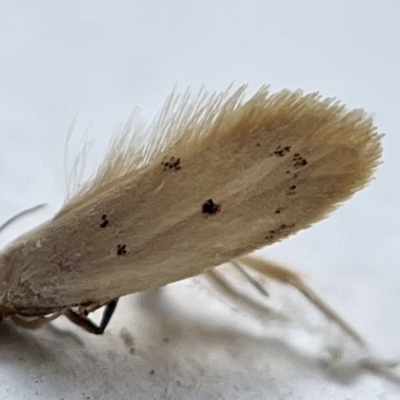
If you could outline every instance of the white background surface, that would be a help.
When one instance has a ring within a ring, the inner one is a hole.
[[[287,240],[264,250],[266,256],[300,268],[308,277],[310,284],[364,335],[376,357],[400,359],[400,7],[399,1],[245,1],[64,1],[14,2],[1,0],[0,9],[0,219],[4,220],[23,209],[46,201],[50,208],[1,234],[1,245],[41,220],[52,217],[65,199],[64,155],[66,136],[76,117],[69,161],[87,136],[95,139],[93,158],[99,159],[112,132],[126,121],[137,106],[141,107],[144,118],[154,116],[176,83],[181,92],[188,86],[197,90],[204,83],[211,92],[225,90],[230,83],[250,83],[250,94],[266,83],[274,90],[299,88],[337,97],[350,107],[361,107],[375,114],[375,122],[384,136],[384,162],[371,185],[328,219]],[[228,301],[197,279],[124,299],[104,337],[96,337],[82,331],[62,319],[39,331],[24,331],[5,321],[0,328],[0,398],[15,399],[334,399],[400,399],[399,379],[372,375],[357,367],[359,352],[303,300],[289,289],[269,285],[271,301],[255,296],[264,307],[273,307],[292,319],[293,323],[266,320],[264,313]],[[344,363],[332,367],[325,363],[328,346],[344,347]],[[254,289],[240,282],[249,294]]]

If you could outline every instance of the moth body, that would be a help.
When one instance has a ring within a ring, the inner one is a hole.
[[[107,157],[96,175],[71,196],[55,218],[15,241],[0,256],[0,315],[41,316],[73,309],[84,315],[119,297],[201,274],[207,270],[280,240],[322,219],[339,204],[368,183],[378,163],[381,152],[380,139],[371,119],[361,110],[349,111],[331,99],[323,100],[319,95],[285,91],[271,96],[265,86],[247,102],[242,101],[245,86],[231,95],[201,96],[192,104],[186,95],[181,101],[172,96],[149,130],[151,138],[148,143],[138,144],[137,132],[127,130],[114,138]]]

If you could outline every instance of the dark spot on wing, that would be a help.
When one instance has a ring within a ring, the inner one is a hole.
[[[279,237],[287,237],[295,226],[295,224],[293,223],[291,224],[281,224],[278,228],[270,230],[265,238],[267,240],[271,240],[278,236]]]
[[[279,145],[275,151],[271,154],[269,155],[274,155],[278,157],[282,157],[286,155],[291,150],[291,146],[288,146],[282,147]]]
[[[215,204],[212,199],[208,199],[203,205],[202,208],[202,212],[203,214],[214,215],[220,211],[221,207],[219,204]]]
[[[181,169],[180,160],[180,158],[170,157],[168,161],[164,161],[160,164],[164,167],[163,168],[164,171],[171,170],[177,171]]]
[[[297,186],[295,185],[291,185],[293,186],[290,186],[286,194],[289,195],[295,195],[297,193],[296,190]]]
[[[109,223],[109,222],[106,215],[104,215],[106,214],[102,215],[101,220],[102,218],[102,223],[100,225],[101,228],[105,228]]]
[[[119,256],[123,255],[127,253],[126,250],[126,245],[122,245],[118,244],[117,247],[117,255]]]
[[[302,157],[299,153],[295,153],[293,156],[293,160],[292,158],[294,168],[299,169],[297,168],[301,168],[303,166],[307,165],[307,163],[308,163],[306,159]]]

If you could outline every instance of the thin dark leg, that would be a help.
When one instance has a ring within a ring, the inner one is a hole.
[[[102,334],[108,325],[112,317],[117,306],[118,301],[119,299],[118,298],[111,301],[107,304],[103,313],[102,319],[100,324],[101,334]]]
[[[97,325],[87,317],[80,314],[76,312],[68,309],[64,315],[72,322],[79,326],[90,333],[98,335],[103,334],[110,321],[118,303],[118,299],[114,299],[108,303],[105,307],[100,325]]]

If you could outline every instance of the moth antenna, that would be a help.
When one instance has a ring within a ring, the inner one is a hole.
[[[23,217],[33,213],[47,206],[48,205],[44,203],[33,207],[29,208],[18,213],[9,219],[1,225],[0,226],[0,233],[16,221],[22,218]]]

